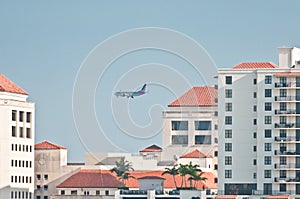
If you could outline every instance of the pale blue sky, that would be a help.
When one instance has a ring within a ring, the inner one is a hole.
[[[0,1],[0,72],[30,93],[30,100],[36,102],[36,142],[47,140],[69,148],[69,161],[82,161],[86,149],[82,146],[75,128],[72,112],[72,91],[77,72],[82,62],[94,47],[109,37],[118,33],[135,28],[148,27],[158,27],[172,29],[188,35],[201,44],[208,52],[218,67],[230,67],[243,61],[271,61],[277,64],[277,46],[298,46],[300,39],[299,13],[300,2],[296,0],[292,1],[202,1],[96,1]],[[187,77],[192,85],[199,85],[204,84],[193,73],[183,61],[166,53],[148,50],[129,55],[119,60],[109,75],[122,76],[117,69],[118,65],[134,65],[153,62],[171,65],[177,65],[177,69]],[[143,125],[147,124],[149,119],[145,114],[153,104],[161,104],[161,108],[165,108],[168,103],[175,99],[173,95],[161,88],[154,85],[149,85],[150,93],[136,100],[130,107],[138,107],[139,111],[133,110],[132,119]],[[157,134],[152,138],[133,141],[129,138],[124,137],[116,144],[128,151],[134,152],[153,143],[161,145],[161,135]],[[108,91],[98,86],[95,106],[98,117],[108,126],[109,131],[116,132],[117,128],[110,118],[103,117],[106,113],[102,106],[110,106],[110,101],[106,99],[101,100],[101,93]],[[115,88],[114,81],[109,88]],[[104,81],[109,82],[109,76]],[[136,87],[142,86],[138,82]],[[157,117],[161,117],[158,110]]]

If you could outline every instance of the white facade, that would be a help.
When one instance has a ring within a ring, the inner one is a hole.
[[[1,159],[0,164],[0,198],[33,198],[34,186],[34,137],[35,133],[34,128],[35,127],[34,123],[35,119],[34,115],[35,111],[34,103],[26,101],[28,94],[21,94],[10,92],[0,91],[0,98],[0,155]]]
[[[219,194],[233,195],[238,194],[242,195],[255,193],[260,194],[300,194],[300,96],[300,69],[297,65],[291,68],[291,64],[299,60],[299,49],[295,48],[279,48],[279,58],[280,68],[259,67],[267,63],[242,63],[240,67],[229,69],[220,69],[218,74],[219,98],[218,112],[219,116],[219,161],[218,184]]]

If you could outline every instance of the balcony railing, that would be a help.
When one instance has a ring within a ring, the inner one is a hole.
[[[275,141],[280,142],[287,142],[292,141],[290,142],[295,141],[300,141],[300,138],[299,138],[295,136],[291,136],[283,137],[276,136],[274,139]]]
[[[279,96],[275,96],[275,101],[299,101],[300,100],[300,96],[287,96],[283,97]]]
[[[282,110],[276,109],[275,111],[275,115],[286,114],[297,114],[296,111],[296,109],[292,109]]]
[[[281,177],[275,177],[274,180],[276,182],[284,183],[293,182],[300,182],[300,179],[299,178],[291,177],[279,178]]]
[[[286,123],[282,124],[278,123],[275,123],[275,128],[295,128],[295,123]]]
[[[290,163],[288,164],[283,165],[281,164],[275,164],[274,167],[276,169],[300,169],[300,164]]]
[[[283,82],[285,83],[276,82],[275,85],[276,88],[281,88],[296,87],[300,87],[295,83],[297,82]]]
[[[271,191],[263,190],[253,190],[253,195],[290,195],[295,194],[295,190],[288,190],[284,192],[276,190],[269,190]]]
[[[300,152],[292,151],[293,150],[285,151],[275,150],[274,153],[276,155],[300,155]]]

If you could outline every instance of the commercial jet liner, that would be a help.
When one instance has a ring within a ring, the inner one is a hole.
[[[142,88],[140,89],[142,90],[131,92],[125,92],[119,91],[121,92],[115,92],[115,94],[118,98],[119,96],[121,97],[125,97],[130,98],[128,97],[134,98],[135,96],[139,96],[145,94],[146,92],[146,84],[144,84]]]

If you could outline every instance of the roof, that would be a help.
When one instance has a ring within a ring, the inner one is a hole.
[[[34,148],[37,149],[68,149],[62,146],[57,145],[47,141],[45,141],[37,144],[35,144]]]
[[[57,188],[116,188],[120,187],[121,183],[117,179],[116,177],[111,174],[107,172],[104,173],[100,170],[81,170],[73,175],[57,186]]]
[[[245,63],[241,63],[231,68],[234,69],[259,69],[274,68],[278,68],[280,67],[271,62],[243,62]]]
[[[172,102],[168,105],[169,107],[192,106],[217,106],[217,104],[215,100],[217,97],[218,96],[217,91],[214,87],[209,86],[205,86],[203,87],[193,87],[185,93],[179,97],[179,98]]]
[[[236,199],[237,197],[237,195],[217,195],[216,198],[219,199]]]
[[[154,144],[141,150],[139,151],[142,152],[162,152],[162,148]]]
[[[14,83],[7,78],[2,74],[0,74],[0,91],[9,92],[11,93],[15,93],[19,94],[28,95],[28,93],[19,87]]]
[[[300,72],[277,72],[279,73],[275,73],[274,75],[280,77],[296,77],[300,76]]]
[[[211,155],[207,155],[201,152],[197,149],[194,150],[179,157],[182,158],[212,158],[212,157]]]

